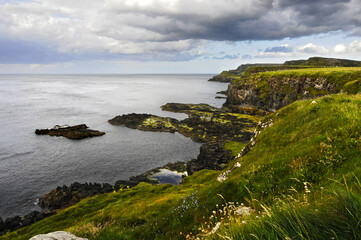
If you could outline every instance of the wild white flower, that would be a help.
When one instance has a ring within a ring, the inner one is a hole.
[[[236,207],[235,213],[240,216],[249,215],[250,215],[251,212],[251,208],[249,207],[241,206],[237,208]]]

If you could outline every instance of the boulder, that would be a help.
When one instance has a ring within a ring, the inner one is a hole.
[[[52,232],[47,234],[43,234],[37,235],[29,239],[32,240],[87,240],[87,238],[84,238],[78,237],[68,232],[60,231],[56,231],[58,232]]]

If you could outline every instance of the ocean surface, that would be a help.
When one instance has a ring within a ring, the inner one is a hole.
[[[5,218],[17,215],[23,215],[39,209],[35,202],[38,198],[57,186],[76,182],[107,182],[113,184],[116,180],[125,179],[170,162],[185,161],[197,157],[200,145],[179,134],[146,132],[111,125],[106,121],[117,115],[132,113],[148,113],[184,119],[187,115],[160,111],[160,106],[168,102],[191,103],[205,103],[218,107],[223,104],[224,99],[215,99],[216,92],[227,89],[227,84],[206,81],[213,75],[0,75],[0,217]],[[38,128],[47,128],[65,124],[72,125],[86,123],[89,128],[107,132],[104,136],[80,140],[72,140],[61,137],[39,136],[33,132]]]

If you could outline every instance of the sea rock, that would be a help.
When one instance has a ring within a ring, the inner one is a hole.
[[[32,240],[87,240],[87,238],[84,238],[78,237],[68,232],[60,231],[56,231],[58,232],[52,232],[47,234],[43,234],[37,235],[29,239]]]
[[[61,209],[72,205],[80,201],[81,199],[99,194],[112,192],[114,190],[112,185],[107,183],[102,184],[98,183],[82,183],[74,182],[69,187],[65,185],[59,186],[43,196],[43,197],[39,198],[39,206],[42,208],[53,210],[57,209]]]
[[[175,119],[171,118],[159,117],[155,115],[147,114],[140,114],[132,113],[114,117],[114,118],[107,121],[113,125],[122,125],[134,129],[138,129],[144,131],[165,132],[169,132],[173,133],[177,131],[175,125],[179,123],[179,121]]]
[[[222,109],[217,108],[204,104],[191,104],[169,103],[161,107],[162,109],[168,111],[186,113],[189,117],[180,121],[176,119],[160,117],[149,114],[137,114],[133,113],[115,117],[109,120],[108,122],[114,125],[120,125],[145,131],[166,132],[178,132],[187,137],[188,137],[197,142],[206,142],[220,140],[230,140],[242,142],[246,142],[252,137],[253,133],[247,130],[256,126],[257,124],[253,117],[248,116],[244,114],[238,114],[226,112]]]
[[[22,217],[18,216],[11,217],[7,219],[4,221],[0,217],[0,236],[4,234],[8,231],[14,231],[21,228],[32,224],[56,213],[51,211],[44,212],[34,211]]]
[[[88,129],[88,128],[85,124],[81,124],[81,125],[70,126],[64,125],[66,126],[61,126],[57,125],[50,129],[36,129],[35,134],[40,135],[58,136],[62,136],[71,139],[80,139],[92,137],[101,136],[105,134],[106,133],[95,130]]]
[[[200,153],[196,159],[187,162],[187,171],[188,175],[192,175],[195,172],[203,169],[218,170],[223,169],[223,165],[234,159],[230,150],[223,149],[225,142],[221,141],[215,142],[209,142],[202,145],[200,149]]]
[[[173,103],[168,103],[160,107],[164,111],[168,111],[178,113],[187,113],[191,111],[208,112],[218,112],[222,111],[221,109],[211,106],[207,104],[202,103],[198,104],[191,104]]]

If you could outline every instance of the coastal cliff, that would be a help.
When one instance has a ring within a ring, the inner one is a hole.
[[[248,68],[244,74],[229,84],[227,102],[221,110],[207,105],[169,104],[163,106],[163,110],[187,113],[190,119],[185,122],[149,115],[138,114],[115,117],[109,123],[150,131],[182,132],[181,128],[188,129],[188,134],[194,134],[203,144],[198,158],[190,161],[193,165],[186,166],[191,175],[184,178],[180,185],[163,184],[155,185],[141,181],[130,188],[122,187],[106,193],[84,199],[77,204],[39,222],[0,237],[0,239],[27,239],[38,234],[61,230],[91,239],[151,239],[155,236],[160,239],[249,239],[254,237],[260,239],[360,239],[361,199],[360,191],[361,167],[361,117],[360,113],[361,99],[360,91],[361,67],[331,67],[295,66],[291,69],[285,69],[274,66]],[[232,119],[221,116],[242,116],[246,111],[248,120],[253,119],[248,126],[240,125],[235,129],[247,127],[252,134],[247,140],[239,141],[235,138],[227,141],[208,130],[208,124],[232,125]],[[199,138],[199,133],[206,126],[204,132],[213,137]],[[191,129],[187,122],[197,122],[197,127]],[[340,64],[338,60],[326,60],[331,64]],[[59,190],[71,192],[67,187]],[[223,159],[224,153],[231,157]],[[211,167],[204,167],[204,162]]]
[[[235,105],[260,109],[273,112],[297,100],[310,99],[331,94],[343,92],[353,94],[359,92],[361,84],[360,76],[361,68],[320,68],[300,69],[277,71],[260,72],[231,82],[228,87],[227,94],[227,100],[224,106],[230,106]]]

